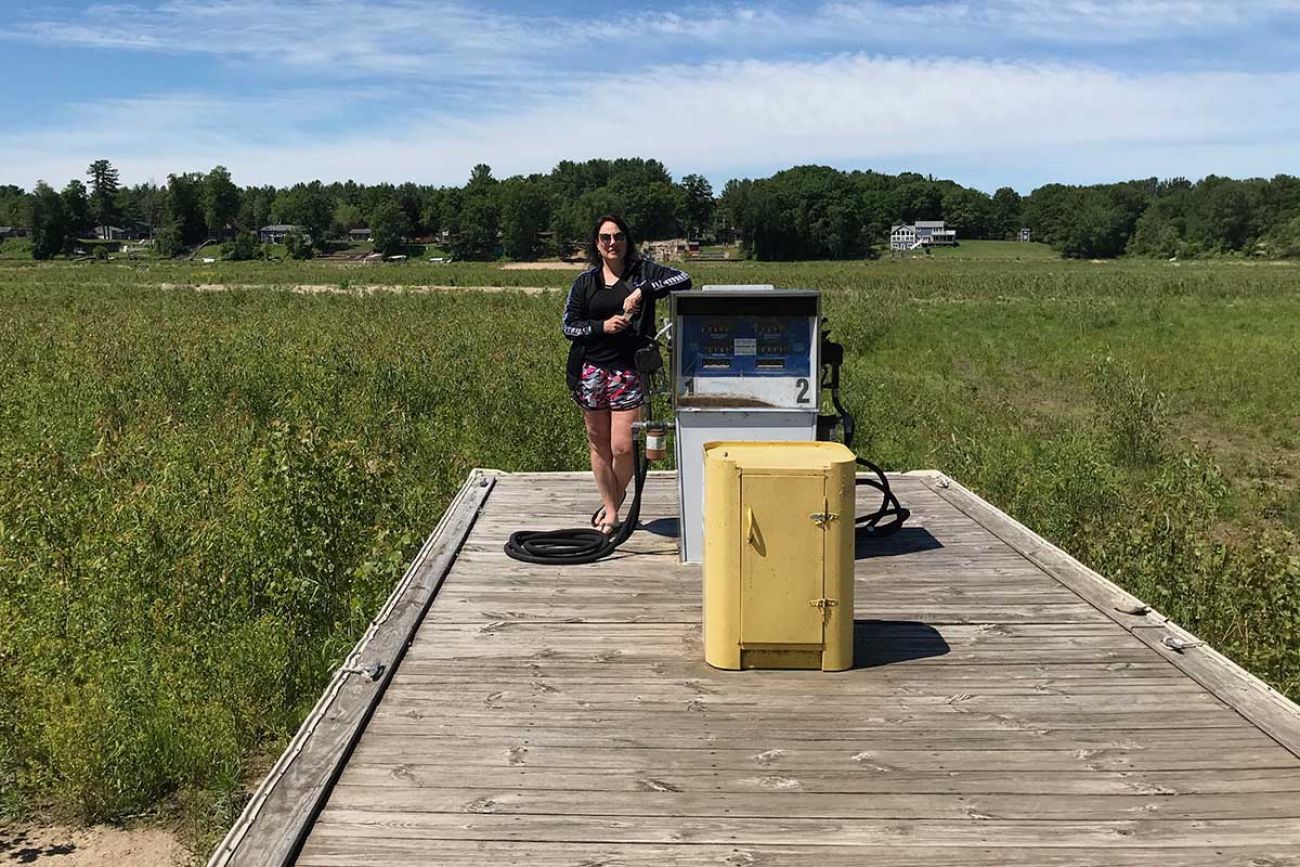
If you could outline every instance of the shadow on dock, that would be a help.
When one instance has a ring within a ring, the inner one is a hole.
[[[854,669],[878,667],[889,664],[947,655],[950,646],[936,628],[927,624],[915,621],[866,620],[854,620]]]
[[[855,560],[860,560],[906,554],[938,549],[945,547],[929,531],[922,527],[904,527],[891,536],[876,537],[860,532],[855,536]]]
[[[638,529],[659,536],[669,538],[679,538],[679,519],[675,517],[661,517],[639,525]]]

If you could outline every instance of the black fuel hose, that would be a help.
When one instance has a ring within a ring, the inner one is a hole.
[[[626,517],[615,532],[607,535],[594,528],[579,528],[537,531],[522,530],[512,533],[504,547],[505,553],[512,558],[524,562],[552,565],[571,565],[595,562],[608,556],[632,535],[638,525],[641,496],[649,464],[639,440],[633,436],[634,494]],[[642,377],[647,399],[645,406],[646,417],[653,419],[653,402],[657,377],[663,367],[658,338],[650,338],[637,352],[636,367]],[[639,305],[632,327],[633,334],[641,334],[647,305]]]
[[[895,534],[910,516],[910,510],[902,506],[897,497],[892,491],[883,472],[878,466],[866,459],[855,455],[856,463],[869,469],[877,475],[876,479],[861,477],[856,480],[856,485],[860,487],[870,487],[880,492],[883,497],[883,504],[875,512],[855,517],[855,531],[874,538],[879,538]]]
[[[607,557],[635,531],[639,518],[640,501],[649,463],[644,457],[640,441],[633,439],[634,475],[634,492],[626,517],[615,533],[607,535],[596,529],[580,528],[534,531],[522,530],[512,533],[504,547],[505,553],[512,558],[524,562],[552,565],[569,565],[590,563]]]
[[[855,533],[861,533],[871,538],[882,538],[898,532],[911,514],[900,502],[892,490],[882,469],[875,464],[855,454],[856,463],[869,469],[876,475],[875,479],[864,477],[856,478],[857,487],[870,487],[880,492],[883,499],[882,505],[874,512],[855,517]],[[837,369],[831,390],[832,402],[841,419],[844,446],[851,448],[856,422],[839,400]]]

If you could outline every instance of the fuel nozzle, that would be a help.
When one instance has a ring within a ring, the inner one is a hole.
[[[847,447],[852,444],[855,429],[854,419],[841,403],[839,390],[840,382],[840,370],[844,361],[844,345],[830,339],[830,330],[823,319],[823,329],[821,333],[821,361],[823,366],[821,386],[830,390],[832,403],[837,415],[823,416],[818,418],[818,437],[830,440],[837,426],[842,432],[843,442]]]
[[[839,383],[839,372],[844,360],[844,348],[843,344],[830,340],[830,328],[825,326],[821,333],[821,344],[820,353],[823,370],[823,378],[822,387],[838,389]]]

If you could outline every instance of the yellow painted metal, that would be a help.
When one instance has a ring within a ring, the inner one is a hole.
[[[823,528],[806,516],[823,510],[825,498],[825,476],[808,473],[793,475],[768,471],[758,472],[741,470],[741,506],[747,531],[740,558],[741,644],[784,645],[821,645],[823,614],[808,601],[823,598]]]
[[[813,668],[842,671],[853,664],[853,521],[855,460],[851,451],[839,443],[806,442],[718,442],[705,445],[704,576],[703,587],[705,661],[718,668]]]

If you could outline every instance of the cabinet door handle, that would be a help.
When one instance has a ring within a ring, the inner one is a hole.
[[[756,537],[754,517],[752,508],[746,507],[746,534],[748,542],[752,545],[756,543]]]

